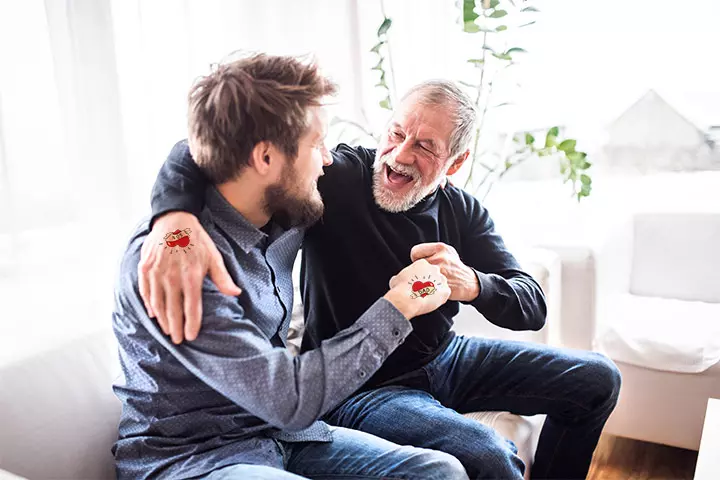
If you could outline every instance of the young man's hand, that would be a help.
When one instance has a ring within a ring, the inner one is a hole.
[[[451,294],[447,279],[441,272],[439,267],[433,265],[422,259],[414,262],[389,280],[390,291],[383,297],[389,301],[409,320],[417,316],[434,311],[446,302]]]
[[[201,326],[202,312],[202,281],[208,273],[222,294],[237,296],[242,290],[235,284],[227,271],[222,258],[214,243],[194,215],[184,212],[171,212],[157,219],[141,250],[141,258],[138,266],[139,290],[150,318],[156,318],[163,332],[170,335],[174,343],[179,344],[185,339],[192,341],[197,337]]]

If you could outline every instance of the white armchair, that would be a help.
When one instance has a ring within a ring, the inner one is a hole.
[[[605,428],[607,432],[621,436],[697,450],[699,446],[707,398],[720,396],[720,255],[720,213],[643,213],[635,215],[617,229],[597,252],[597,330],[593,342],[595,349],[605,353],[615,361],[624,376],[619,403]]]

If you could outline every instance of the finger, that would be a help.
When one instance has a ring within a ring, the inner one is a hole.
[[[170,331],[165,314],[165,295],[164,290],[160,284],[156,275],[154,274],[149,274],[150,296],[150,304],[156,319],[161,329],[165,335],[169,335]]]
[[[397,275],[393,276],[392,276],[389,281],[389,288],[392,289],[396,283],[397,281]]]
[[[191,341],[195,340],[199,333],[201,327],[202,313],[202,302],[201,298],[202,282],[190,277],[183,287],[183,296],[185,320],[185,336],[186,340]]]
[[[424,258],[431,256],[440,251],[444,249],[445,245],[446,244],[437,242],[435,243],[424,243],[415,245],[411,250],[411,259],[413,262],[419,259]]]
[[[447,258],[445,254],[445,252],[439,252],[423,259],[428,262],[428,264],[432,265],[433,266],[438,267],[446,262]]]
[[[183,309],[182,290],[177,286],[167,282],[164,284],[166,295],[166,309],[167,321],[169,326],[170,334],[173,343],[177,344],[181,343],[184,337],[183,320]]]
[[[233,281],[227,270],[221,255],[213,243],[209,253],[211,257],[210,261],[209,272],[210,278],[217,287],[220,292],[226,295],[235,296],[240,295],[242,291]]]

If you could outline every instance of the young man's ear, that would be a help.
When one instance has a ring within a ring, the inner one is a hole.
[[[460,154],[455,160],[448,170],[446,175],[452,175],[458,171],[467,159],[469,156],[469,150],[467,150]]]
[[[249,165],[252,168],[259,174],[264,176],[270,174],[272,171],[272,161],[277,155],[276,149],[268,142],[263,141],[256,144],[250,154]]]

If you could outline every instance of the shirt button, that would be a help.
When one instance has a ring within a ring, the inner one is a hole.
[[[359,373],[360,378],[365,378],[366,374],[366,372],[361,370]]]
[[[394,329],[392,332],[392,335],[395,337],[399,337],[400,335],[400,331],[398,329]]]

